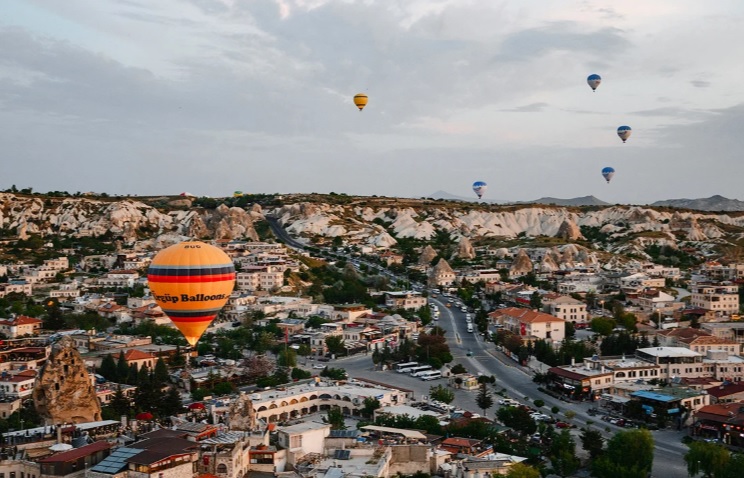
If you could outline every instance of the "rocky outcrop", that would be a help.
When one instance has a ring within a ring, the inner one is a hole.
[[[241,393],[237,399],[231,402],[227,416],[229,417],[229,427],[231,430],[254,431],[256,428],[256,416],[252,401],[247,394]]]
[[[574,241],[583,238],[579,228],[572,220],[566,219],[560,226],[556,235],[556,237],[569,241]]]
[[[475,251],[470,241],[467,237],[463,237],[460,241],[458,245],[458,249],[456,253],[456,257],[463,259],[468,260],[472,259],[476,257]]]
[[[430,272],[428,278],[428,282],[430,286],[434,287],[445,284],[451,284],[455,277],[455,274],[453,270],[446,260],[442,258],[437,263]]]
[[[510,276],[520,276],[525,275],[534,270],[534,266],[527,253],[525,249],[519,249],[510,268]]]
[[[16,234],[22,239],[28,238],[30,234],[69,236],[77,237],[86,236],[96,237],[109,234],[119,237],[127,244],[144,237],[152,238],[164,234],[174,234],[201,239],[258,239],[253,221],[262,217],[254,208],[250,211],[234,207],[230,208],[223,204],[214,209],[193,208],[190,200],[183,199],[155,201],[158,207],[131,198],[114,201],[106,201],[89,198],[55,198],[23,197],[7,193],[0,193],[0,228]],[[160,206],[167,208],[161,211]]]
[[[42,417],[46,424],[77,423],[96,421],[101,420],[101,410],[94,386],[88,373],[83,360],[75,347],[75,342],[71,337],[65,336],[52,346],[51,353],[48,360],[42,369],[33,393],[34,404],[38,413]]]
[[[430,265],[434,258],[436,258],[438,254],[434,248],[430,245],[427,245],[423,250],[419,258],[418,263],[420,265],[426,265],[426,266]]]

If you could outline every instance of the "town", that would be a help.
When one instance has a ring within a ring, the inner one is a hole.
[[[370,246],[341,235],[309,241],[291,234],[293,227],[267,215],[254,217],[250,239],[210,239],[235,264],[235,289],[196,346],[190,346],[150,292],[146,272],[157,252],[178,238],[155,242],[147,235],[132,234],[125,240],[109,237],[92,243],[87,234],[76,234],[64,248],[44,244],[52,239],[25,233],[4,243],[4,261],[0,267],[0,334],[0,427],[2,439],[1,477],[144,477],[189,476],[231,478],[262,476],[342,477],[437,476],[454,477],[576,475],[584,470],[602,478],[630,468],[659,477],[685,475],[691,467],[714,466],[704,457],[717,456],[734,467],[744,444],[744,324],[739,319],[744,263],[737,262],[733,252],[651,246],[646,260],[597,253],[579,242],[594,231],[561,226],[557,245],[475,245],[465,236],[409,245],[402,236]]]

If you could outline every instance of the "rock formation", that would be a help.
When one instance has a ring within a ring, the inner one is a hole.
[[[94,386],[88,373],[83,360],[75,347],[74,341],[70,336],[65,336],[52,346],[51,353],[48,360],[42,369],[33,393],[34,404],[37,411],[47,424],[72,423],[81,423],[101,420],[101,410]]]
[[[430,265],[432,261],[438,254],[434,248],[430,245],[427,245],[423,250],[419,258],[418,265]]]
[[[228,411],[229,423],[229,429],[234,430],[253,431],[256,427],[256,414],[251,400],[248,395],[242,393],[239,397],[231,403]]]
[[[556,235],[558,237],[562,239],[571,241],[576,240],[583,238],[579,228],[576,223],[569,219],[565,219],[561,224]]]
[[[520,276],[525,275],[534,270],[533,264],[529,257],[525,249],[519,249],[510,268],[510,276]]]
[[[431,287],[435,287],[443,284],[450,283],[454,280],[455,274],[453,270],[446,260],[442,258],[439,261],[429,273],[428,282]]]
[[[476,257],[475,251],[470,241],[467,237],[462,237],[459,243],[458,247],[458,251],[456,252],[456,256],[462,259],[468,260],[472,259]]]

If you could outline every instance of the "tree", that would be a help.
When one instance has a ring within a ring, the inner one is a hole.
[[[451,373],[456,375],[459,374],[463,374],[468,372],[464,366],[460,364],[455,364],[451,369]]]
[[[537,429],[537,425],[530,415],[530,412],[521,407],[501,407],[497,412],[497,418],[508,427],[523,435],[533,434]]]
[[[722,475],[727,466],[730,459],[730,454],[728,450],[718,444],[700,441],[694,441],[688,444],[689,450],[684,456],[689,475],[692,476],[702,473],[705,478],[717,478]]]
[[[510,466],[509,466],[506,478],[540,478],[540,472],[535,468],[522,463],[516,463]]]
[[[551,443],[548,455],[553,466],[554,471],[558,474],[563,477],[570,475],[577,471],[580,465],[580,461],[575,454],[575,443],[568,429],[563,429],[560,434],[554,437]]]
[[[492,397],[487,388],[487,384],[485,383],[481,383],[479,392],[476,398],[476,402],[479,407],[483,412],[483,415],[486,416],[486,411],[493,406],[494,402]]]
[[[580,437],[582,444],[582,449],[588,452],[590,459],[594,460],[601,455],[604,450],[604,439],[600,431],[597,430],[590,427],[585,428]]]
[[[127,374],[122,381],[123,382],[129,385],[137,385],[138,375],[138,366],[136,362],[132,362],[129,366]]]
[[[593,462],[592,471],[597,478],[646,478],[653,466],[653,459],[654,441],[650,432],[644,429],[617,432],[609,441],[605,453]]]
[[[129,375],[129,366],[125,358],[123,351],[120,351],[117,362],[117,374],[116,372],[117,379],[121,382],[126,382],[127,378]]]
[[[455,396],[453,391],[440,385],[435,387],[431,387],[429,392],[431,399],[439,401],[448,404],[454,400]]]
[[[542,299],[540,293],[536,290],[530,297],[530,308],[540,310],[542,309]]]
[[[615,327],[615,321],[611,319],[602,317],[598,317],[591,320],[590,325],[591,330],[603,336],[609,336],[612,332]]]
[[[175,387],[171,387],[158,405],[158,411],[161,417],[167,417],[177,415],[183,409],[183,405],[180,393],[178,391]]]
[[[362,409],[361,410],[363,416],[368,417],[373,417],[374,411],[380,408],[381,404],[377,398],[371,397],[366,397],[364,400]]]
[[[327,415],[324,420],[325,422],[330,424],[332,430],[345,430],[346,428],[344,417],[341,408],[337,406],[332,406],[328,411]]]
[[[342,380],[347,379],[348,375],[345,369],[341,368],[332,368],[326,367],[320,372],[320,376],[329,378],[333,380]]]
[[[156,363],[154,370],[154,380],[155,384],[161,387],[166,384],[170,381],[170,377],[167,366],[165,362],[162,357],[159,357]]]
[[[298,349],[297,350],[297,354],[304,357],[307,356],[311,355],[312,351],[310,345],[306,344],[300,344]]]
[[[297,354],[295,350],[291,348],[287,348],[279,352],[277,359],[277,365],[283,367],[296,367],[297,363]]]
[[[331,354],[338,356],[344,354],[346,351],[344,344],[343,336],[337,335],[330,335],[332,336],[327,336],[325,340],[326,346]]]
[[[105,378],[110,381],[114,382],[119,383],[116,362],[111,354],[108,354],[102,359],[100,368],[98,369],[98,373]]]
[[[114,412],[118,417],[125,415],[128,416],[131,409],[131,404],[129,399],[125,397],[121,389],[121,385],[117,385],[116,391],[109,404],[109,406]]]

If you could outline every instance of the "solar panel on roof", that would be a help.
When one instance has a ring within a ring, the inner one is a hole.
[[[334,455],[334,459],[343,460],[349,460],[350,458],[350,450],[335,450]]]
[[[91,468],[91,471],[112,474],[118,473],[127,467],[127,459],[144,451],[145,450],[135,449],[124,447],[120,447],[112,452],[109,456]]]
[[[357,436],[358,436],[359,432],[358,430],[331,430],[330,433],[330,437],[333,438],[353,438]]]

